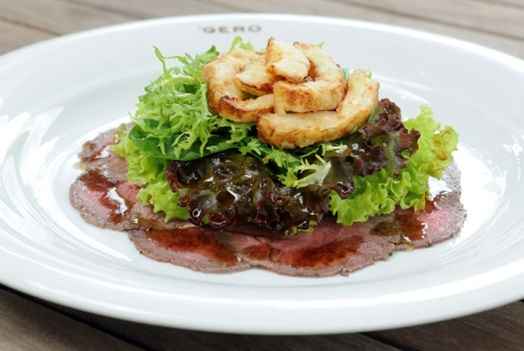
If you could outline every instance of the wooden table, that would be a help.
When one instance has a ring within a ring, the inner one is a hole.
[[[68,309],[39,300],[0,286],[0,350],[47,350],[243,350],[379,350],[383,351],[406,350],[524,350],[524,303],[517,302],[495,310],[455,320],[423,326],[380,332],[326,336],[283,337],[216,334],[155,327],[110,319]],[[490,46],[524,58],[524,0],[441,0],[437,1],[411,0],[256,0],[229,1],[225,0],[198,1],[182,0],[0,0],[0,54],[33,42],[100,26],[153,17],[209,13],[238,12],[271,12],[309,14],[346,17],[401,25],[449,35]]]

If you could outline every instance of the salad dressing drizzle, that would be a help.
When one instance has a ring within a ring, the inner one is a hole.
[[[420,240],[424,240],[426,237],[427,224],[421,219],[421,214],[430,213],[437,208],[436,201],[439,195],[444,197],[445,193],[441,193],[432,200],[427,200],[424,210],[418,212],[413,209],[398,210],[387,219],[378,223],[372,230],[373,234],[387,236],[400,236],[401,242],[407,244]]]
[[[111,181],[97,171],[90,171],[80,176],[79,180],[90,190],[99,196],[99,204],[111,211],[110,219],[114,224],[122,222],[124,216],[127,212],[129,207],[126,200],[118,193],[117,188],[118,184]]]
[[[211,257],[217,261],[221,262],[226,266],[232,266],[237,262],[237,258],[232,250],[218,240],[216,232],[209,231],[199,227],[194,226],[192,227],[184,227],[171,230],[150,230],[145,233],[149,240],[154,241],[156,245],[177,252],[188,252],[197,254],[199,253],[206,257]]]

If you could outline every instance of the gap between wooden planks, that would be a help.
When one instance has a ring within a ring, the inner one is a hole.
[[[51,34],[37,30],[14,24],[0,21],[0,54],[2,54],[20,47],[26,45],[53,37]]]
[[[340,13],[330,11],[329,7],[335,7],[337,3],[349,9],[357,7],[374,10],[391,14],[467,28],[479,31],[497,34],[513,38],[524,39],[524,27],[522,23],[524,16],[524,8],[520,8],[519,3],[524,6],[521,0],[514,0],[510,4],[502,2],[507,0],[492,1],[486,0],[450,0],[430,1],[402,0],[332,0],[328,1],[316,1],[313,7],[315,13],[328,12],[335,15],[341,15]],[[251,11],[258,6],[264,6],[268,12],[280,12],[290,8],[295,12],[307,11],[312,6],[306,1],[294,1],[290,0],[278,1],[251,1],[233,2],[228,0],[194,1],[185,0],[177,2],[177,8],[183,13],[215,12],[225,8]],[[142,11],[143,5],[139,0],[114,0],[110,2],[103,0],[71,0],[76,3],[83,3],[124,12],[132,8],[134,13],[139,14],[147,13],[160,16],[170,12],[171,8],[168,1],[154,1],[154,6]]]
[[[56,312],[44,306],[14,292],[5,290],[0,288],[0,351],[24,351],[28,350],[37,351],[59,351],[74,350],[83,351],[94,350],[131,351],[140,351],[141,349],[101,331]]]
[[[348,334],[329,336],[263,336],[210,333],[151,326],[137,323],[123,321],[82,312],[60,306],[16,292],[8,288],[2,289],[0,285],[0,337],[0,350],[11,350],[7,348],[2,348],[3,329],[11,334],[5,345],[30,345],[34,347],[21,349],[35,350],[39,342],[53,347],[40,349],[57,351],[73,349],[70,345],[76,340],[83,329],[85,337],[80,343],[78,350],[84,350],[90,339],[93,339],[92,350],[99,350],[98,345],[106,339],[108,347],[102,350],[129,350],[123,346],[132,344],[143,349],[156,351],[173,350],[210,351],[221,350],[228,351],[255,350],[259,351],[288,350],[298,351],[319,350],[331,350],[335,351],[350,350],[385,351],[400,351],[397,348],[362,334]],[[122,340],[120,348],[108,348],[114,344],[113,338]],[[67,344],[70,348],[54,348],[57,343]],[[26,324],[27,319],[37,313],[39,317]],[[32,334],[29,342],[23,341],[25,333]]]
[[[480,15],[473,5],[471,11],[453,17],[453,21],[446,19],[448,24],[443,24],[441,18],[447,18],[443,9],[439,10],[441,2],[423,2],[427,8],[421,9],[420,1],[410,0],[402,0],[406,7],[379,5],[374,1],[366,5],[360,4],[361,0],[305,0],[301,1],[279,0],[244,0],[240,3],[227,0],[195,1],[184,0],[176,2],[161,0],[150,0],[146,7],[140,0],[68,0],[17,0],[16,3],[4,2],[0,1],[0,18],[49,32],[63,34],[95,27],[144,18],[202,13],[211,13],[236,11],[259,12],[271,12],[311,14],[352,18],[395,24],[449,35],[479,43],[502,50],[517,56],[524,57],[524,40],[515,39],[495,34],[482,33],[477,30],[462,28],[469,23],[476,23],[475,19]],[[480,17],[479,21],[480,30],[489,31],[495,20],[486,20]],[[507,12],[507,6],[491,4],[496,17]],[[524,20],[512,25],[524,29]],[[425,18],[412,14],[416,11],[424,14]],[[448,5],[451,0],[446,0],[443,4]],[[482,1],[477,0],[478,4],[485,5]],[[432,15],[425,15],[429,11]],[[419,4],[417,8],[414,4]]]
[[[8,322],[4,327],[5,320],[0,319],[0,341],[3,328],[14,330],[19,334],[19,326],[27,317],[17,315],[31,316],[37,313],[45,318],[37,319],[28,325],[26,331],[36,330],[37,335],[30,337],[41,340],[40,334],[55,333],[54,339],[74,339],[78,327],[76,321],[104,331],[101,335],[110,335],[149,350],[161,351],[168,350],[186,350],[204,351],[217,350],[232,351],[249,349],[259,351],[283,349],[300,351],[317,350],[353,350],[387,351],[410,350],[428,351],[449,350],[461,350],[466,344],[469,349],[477,351],[494,351],[499,350],[522,351],[524,343],[524,303],[518,302],[490,311],[462,318],[421,326],[362,334],[341,334],[325,336],[270,336],[238,335],[190,331],[145,325],[138,323],[122,321],[69,309],[16,292],[0,289],[0,315],[4,315],[7,310]],[[13,308],[12,303],[2,297],[7,296],[17,300]],[[70,327],[62,326],[62,323],[74,323],[73,334]],[[68,319],[60,314],[65,314],[74,320]],[[11,326],[13,317],[15,326]],[[14,298],[14,294],[20,295]]]
[[[517,8],[494,2],[473,0],[450,0],[428,1],[400,0],[335,0],[344,3],[357,4],[367,8],[380,10],[389,12],[393,14],[413,16],[415,18],[471,29],[516,39],[524,39],[524,9]]]
[[[261,1],[255,0],[244,0],[240,2],[233,2],[226,0],[210,0],[215,4],[222,4],[235,11],[275,12],[275,8],[282,13],[294,13],[333,16],[366,20],[404,26],[451,36],[475,42],[507,52],[517,56],[524,57],[524,39],[492,33],[488,30],[481,31],[473,28],[469,28],[461,23],[444,22],[433,18],[424,18],[420,16],[414,16],[409,9],[410,6],[406,5],[406,9],[394,11],[390,8],[375,6],[363,5],[366,1],[362,0],[362,4],[351,1],[337,0],[312,0],[292,1],[270,0]],[[440,6],[441,2],[408,0],[410,4],[421,3],[431,6]],[[519,25],[524,29],[524,21],[520,21]],[[99,0],[79,0],[91,2]]]

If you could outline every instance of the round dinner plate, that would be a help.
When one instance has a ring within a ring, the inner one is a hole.
[[[364,331],[412,325],[446,319],[492,308],[524,297],[524,191],[521,160],[524,142],[524,61],[502,53],[456,39],[398,27],[343,19],[280,15],[243,14],[169,18],[114,26],[58,38],[15,51],[0,58],[0,282],[27,293],[60,304],[108,316],[164,326],[244,333],[298,334]],[[214,45],[223,51],[237,34],[262,48],[270,35],[286,41],[322,43],[338,62],[349,68],[368,68],[381,83],[381,95],[399,103],[405,117],[414,117],[422,104],[430,104],[438,120],[454,126],[460,134],[460,146],[454,157],[462,173],[462,201],[468,214],[464,229],[456,238],[430,248],[394,254],[391,258],[345,277],[315,278],[287,277],[257,269],[231,274],[205,274],[151,260],[139,254],[125,234],[96,228],[83,222],[68,201],[68,187],[79,173],[77,155],[83,142],[100,132],[127,120],[143,87],[160,73],[161,68],[153,54],[153,45],[168,54],[198,53]]]

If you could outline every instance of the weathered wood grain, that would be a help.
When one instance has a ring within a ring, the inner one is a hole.
[[[47,39],[53,36],[49,33],[26,27],[18,25],[0,21],[0,54],[4,53],[22,46],[43,40]]]
[[[484,33],[471,29],[461,28],[456,26],[433,22],[407,15],[398,14],[378,8],[372,8],[358,4],[347,3],[342,0],[307,0],[295,1],[267,0],[263,1],[255,0],[244,0],[240,2],[232,2],[228,0],[210,0],[215,4],[221,4],[228,7],[232,11],[274,12],[277,8],[279,13],[292,13],[314,15],[334,16],[372,21],[404,26],[460,38],[498,49],[520,57],[524,57],[524,40],[509,38],[494,34]],[[412,4],[418,1],[410,0]],[[440,2],[430,2],[436,4]]]
[[[484,32],[493,33],[513,38],[524,39],[524,27],[522,23],[524,20],[524,9],[512,8],[499,3],[494,2],[470,0],[450,0],[428,1],[400,0],[336,0],[348,3],[361,5],[371,9],[378,9],[399,15],[408,15],[419,19],[468,28]]]
[[[97,9],[115,12],[139,18],[187,15],[209,13],[220,13],[227,12],[227,7],[223,5],[206,2],[202,2],[191,0],[165,1],[166,0],[149,0],[146,7],[143,0],[113,0],[109,1],[103,0],[68,0],[69,2],[84,5],[88,5]]]
[[[13,2],[9,1],[0,1],[0,20],[3,19],[13,22],[31,26],[31,27],[56,34],[62,34],[89,29],[104,25],[120,23],[134,19],[128,16],[121,14],[99,10],[91,7],[57,0],[17,0]]]
[[[139,345],[146,345],[154,350],[176,350],[176,346],[198,351],[219,350],[233,351],[247,349],[260,351],[273,350],[348,350],[378,350],[391,351],[399,349],[427,351],[446,350],[461,350],[464,345],[468,345],[468,349],[478,351],[489,351],[504,350],[515,351],[524,349],[524,303],[517,302],[506,306],[490,311],[458,319],[421,326],[363,334],[343,334],[327,336],[298,336],[294,337],[270,336],[236,335],[198,332],[150,326],[117,320],[81,312],[63,307],[51,305],[64,313],[83,320],[92,325],[113,335],[122,337]]]
[[[524,8],[524,0],[476,0],[479,1],[491,3],[495,3],[512,8],[510,7]]]
[[[55,307],[67,314],[83,320],[95,327],[114,335],[156,351],[186,350],[197,351],[240,351],[244,350],[263,351],[285,350],[294,351],[333,350],[400,351],[397,348],[362,334],[344,334],[328,336],[272,336],[238,335],[215,333],[209,333],[151,326],[130,322],[123,321],[85,313],[57,306]]]
[[[273,336],[239,335],[220,333],[210,333],[152,326],[138,323],[119,320],[80,311],[58,305],[30,296],[15,291],[0,284],[0,350],[5,351],[2,347],[2,328],[4,305],[11,305],[2,302],[4,295],[15,301],[17,309],[13,309],[14,318],[18,312],[27,317],[44,310],[42,317],[63,315],[60,320],[56,321],[57,326],[56,331],[57,337],[64,338],[68,337],[69,333],[61,333],[60,330],[70,330],[69,323],[76,323],[82,326],[91,326],[93,330],[100,329],[97,334],[106,335],[123,339],[127,343],[131,343],[148,350],[161,351],[181,350],[202,351],[238,351],[245,350],[262,351],[285,350],[293,351],[328,350],[397,351],[402,350],[363,334],[343,334],[327,336]],[[37,332],[46,332],[35,323],[34,327]],[[99,350],[128,350],[116,348],[105,348]],[[42,350],[54,350],[61,351],[62,349],[42,348]],[[31,326],[22,332],[31,333]],[[12,324],[11,318],[7,318],[6,324]],[[19,331],[15,330],[15,335],[25,335]],[[86,339],[90,338],[92,334],[86,334]],[[27,306],[23,310],[17,306]],[[51,319],[54,328],[55,319]],[[64,325],[58,325],[62,320]]]
[[[68,351],[72,350],[85,351],[111,350],[116,351],[139,351],[139,348],[86,325],[47,308],[41,305],[7,291],[0,289],[0,351]]]
[[[381,340],[398,345],[402,345],[409,349],[429,351],[450,350],[461,350],[465,349],[479,351],[491,351],[496,350],[519,351],[524,350],[524,303],[518,302],[494,310],[459,319],[421,326],[374,333],[368,334]]]
[[[64,33],[104,25],[142,18],[188,14],[227,12],[237,11],[248,12],[270,12],[293,13],[345,17],[402,25],[457,37],[499,49],[520,57],[524,57],[524,40],[519,40],[438,23],[432,22],[405,14],[391,13],[392,9],[372,8],[358,4],[341,2],[342,0],[303,0],[298,2],[290,0],[245,0],[241,2],[234,2],[227,0],[204,0],[192,1],[186,0],[175,2],[160,0],[152,0],[146,7],[137,0],[126,1],[122,0],[105,1],[101,0],[70,0],[66,2],[62,0],[41,0],[37,2],[30,0],[19,0],[16,7],[0,1],[0,16],[21,23],[29,24],[51,32]],[[418,1],[408,0],[413,4]]]

